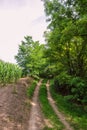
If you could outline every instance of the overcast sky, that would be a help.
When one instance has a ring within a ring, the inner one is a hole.
[[[42,43],[44,42],[43,33],[46,29],[46,25],[47,25],[45,16],[43,2],[40,1],[42,0],[0,0],[0,59],[14,63],[16,62],[14,58],[14,55],[16,55],[18,51],[18,45],[22,42],[20,41],[24,40],[24,36],[28,35],[33,37],[33,40],[38,40]]]

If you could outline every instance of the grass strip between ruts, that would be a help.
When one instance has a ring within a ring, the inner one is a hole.
[[[27,88],[27,95],[29,99],[31,99],[34,93],[34,91],[38,82],[37,80],[34,80],[32,84],[30,84],[32,85]]]
[[[43,129],[46,130],[63,130],[64,126],[63,125],[59,120],[56,115],[51,106],[49,103],[48,98],[47,100],[47,95],[46,82],[43,81],[43,82],[40,88],[39,94],[39,98],[42,110],[44,116],[46,121],[45,122],[47,121],[48,122],[45,128]]]

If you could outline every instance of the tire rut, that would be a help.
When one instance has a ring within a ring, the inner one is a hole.
[[[31,103],[31,108],[30,112],[29,125],[28,130],[42,130],[44,126],[44,122],[41,111],[40,106],[38,99],[38,96],[40,87],[42,80],[40,80],[36,87],[36,89],[35,89],[33,97]]]
[[[53,109],[56,114],[58,118],[62,123],[63,125],[64,123],[65,129],[63,130],[73,130],[73,129],[70,125],[65,119],[65,116],[60,112],[55,104],[55,102],[52,97],[50,93],[49,87],[50,85],[49,84],[49,80],[46,85],[47,89],[48,96],[48,100]]]

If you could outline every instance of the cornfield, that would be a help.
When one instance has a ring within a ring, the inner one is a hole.
[[[0,60],[0,84],[4,84],[16,82],[21,76],[22,72],[21,67],[20,69],[17,65],[5,62]]]

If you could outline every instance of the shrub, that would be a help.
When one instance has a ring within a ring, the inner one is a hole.
[[[70,89],[70,85],[68,84],[70,84],[71,76],[66,73],[67,72],[63,72],[61,73],[57,76],[56,76],[54,80],[54,84],[56,91],[63,94],[63,95],[67,95],[69,93]]]
[[[60,73],[58,76],[55,77],[54,81],[54,85],[56,92],[57,92],[63,95],[63,97],[64,95],[66,100],[67,98],[67,100],[82,104],[87,104],[87,90],[86,81],[79,77],[74,77],[69,75],[65,72]]]
[[[86,97],[87,93],[86,95],[87,92],[86,81],[85,81],[79,77],[73,77],[70,83],[71,87],[71,92],[73,96],[73,100],[77,101],[79,103],[87,103],[87,95]]]

